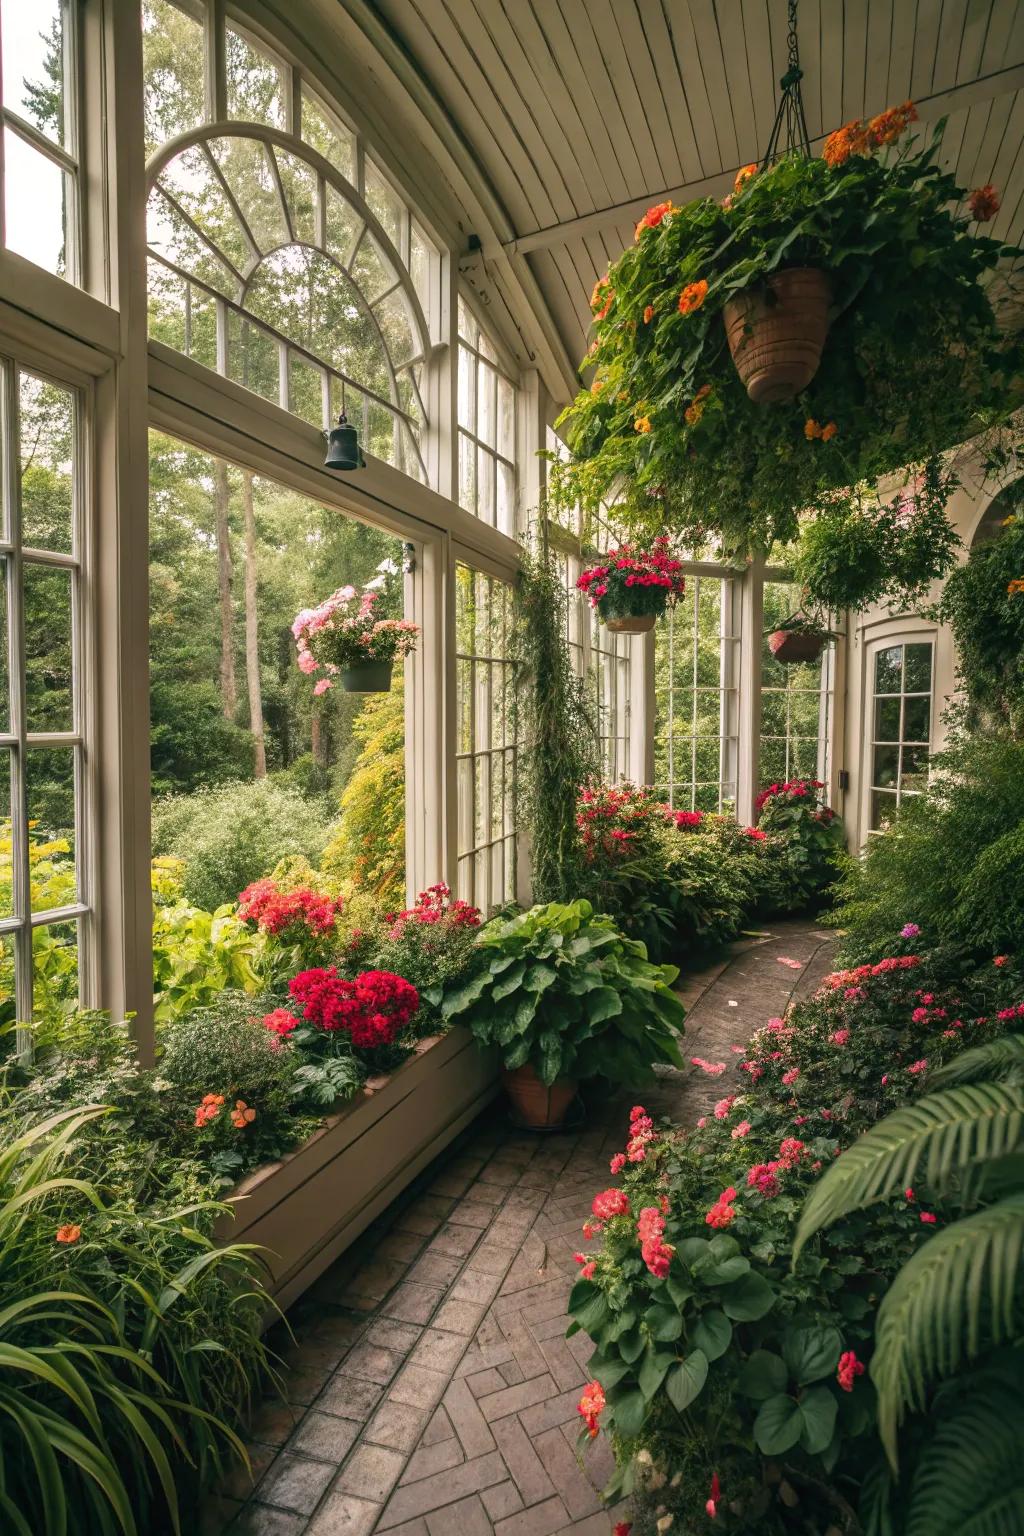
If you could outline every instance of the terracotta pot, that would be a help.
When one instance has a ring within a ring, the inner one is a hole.
[[[528,1064],[513,1070],[502,1069],[503,1082],[516,1114],[524,1125],[539,1128],[559,1127],[565,1120],[567,1113],[577,1094],[577,1082],[567,1079],[559,1079],[549,1087],[543,1084],[532,1067]]]
[[[768,646],[774,657],[781,662],[788,664],[817,661],[829,637],[821,632],[793,630],[778,630],[768,635]]]
[[[356,666],[340,669],[339,674],[341,685],[344,691],[357,693],[387,692],[391,689],[393,661],[368,661]]]
[[[644,615],[622,615],[606,618],[603,622],[608,630],[615,633],[640,634],[650,632],[655,627],[657,615],[652,614]]]
[[[827,273],[811,268],[789,268],[779,272],[760,285],[738,294],[724,305],[723,316],[732,357],[750,398],[757,404],[791,400],[811,382],[818,368],[829,325],[828,310],[831,297],[831,284]]]

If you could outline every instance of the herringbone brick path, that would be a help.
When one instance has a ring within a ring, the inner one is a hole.
[[[510,1130],[497,1109],[327,1272],[292,1313],[296,1344],[287,1353],[286,1401],[267,1401],[253,1424],[253,1485],[240,1477],[204,1511],[204,1530],[239,1536],[565,1536],[609,1536],[615,1517],[598,1494],[613,1469],[610,1449],[601,1435],[577,1458],[577,1407],[591,1345],[583,1334],[566,1340],[566,1299],[576,1270],[573,1258],[594,1192],[609,1185],[608,1158],[623,1145],[628,1112],[639,1091],[627,1089],[592,1110],[586,1128],[575,1134],[530,1137]],[[724,1053],[829,969],[830,937],[803,923],[775,925],[770,937],[737,950],[729,962],[690,980],[682,992],[690,1007],[686,1054]],[[723,1081],[669,1071],[641,1100],[655,1112],[691,1120],[724,1092]]]

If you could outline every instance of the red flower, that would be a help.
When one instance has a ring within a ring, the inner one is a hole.
[[[288,984],[292,996],[303,1005],[305,1018],[327,1033],[341,1029],[349,1031],[354,1047],[366,1049],[391,1044],[408,1024],[419,1007],[419,994],[406,979],[389,972],[379,971],[364,972],[351,981],[340,978],[335,966],[302,971]]]
[[[578,1412],[584,1419],[590,1438],[594,1438],[597,1434],[599,1417],[605,1406],[605,1395],[600,1383],[594,1379],[586,1385],[578,1405]]]
[[[288,1035],[299,1025],[299,1021],[287,1008],[279,1007],[263,1017],[262,1021],[265,1028],[281,1037]]]
[[[240,895],[238,901],[238,914],[245,921],[255,923],[259,930],[296,944],[306,935],[323,936],[334,929],[342,904],[308,888],[286,891],[281,890],[272,878],[264,878],[249,885]]]
[[[920,1211],[920,1219],[921,1223],[930,1225],[937,1223],[937,1217],[932,1213],[924,1211]]]
[[[973,219],[979,222],[985,222],[991,219],[999,212],[1001,205],[1000,199],[993,185],[987,184],[971,192],[969,199],[969,206]]]
[[[864,1363],[859,1360],[854,1351],[846,1351],[841,1355],[837,1371],[837,1380],[841,1389],[846,1392],[852,1392],[855,1378],[865,1373]]]
[[[649,208],[635,227],[635,241],[639,241],[644,231],[649,228],[656,228],[667,215],[675,211],[673,204],[669,201],[665,201]]]
[[[602,1222],[609,1220],[616,1216],[630,1214],[630,1206],[628,1197],[623,1190],[616,1188],[611,1188],[595,1196],[592,1203],[592,1214]]]

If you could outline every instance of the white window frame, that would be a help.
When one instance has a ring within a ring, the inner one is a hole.
[[[668,665],[666,716],[661,732],[655,720],[655,732],[663,739],[668,776],[654,786],[672,808],[696,810],[697,791],[717,787],[717,812],[735,805],[738,793],[739,697],[738,659],[742,639],[736,618],[739,607],[735,573],[689,564],[685,568],[687,592],[677,604],[670,606],[660,623],[667,633]],[[700,684],[698,678],[699,607],[701,584],[711,581],[719,584],[719,674],[717,684]],[[718,781],[697,779],[698,694],[715,694],[718,698]],[[686,729],[676,729],[674,661],[675,638],[681,612],[689,609],[689,644],[693,650],[692,681],[683,688],[690,695],[690,711]],[[689,777],[675,775],[675,741],[680,737],[689,739]]]
[[[871,802],[876,788],[887,794],[894,789],[894,806],[897,810],[904,797],[919,795],[922,790],[904,790],[903,785],[903,746],[924,747],[928,754],[932,753],[936,736],[936,682],[939,634],[934,627],[911,630],[901,629],[896,632],[873,638],[865,649],[864,719],[863,723],[862,822],[865,838],[878,835],[881,829],[872,827]],[[907,693],[903,691],[906,663],[905,646],[927,644],[931,652],[928,692]],[[879,653],[897,647],[905,649],[901,664],[901,691],[897,694],[875,694],[876,659]],[[929,702],[929,733],[927,742],[904,742],[903,730],[906,698],[926,698]],[[876,699],[897,697],[900,702],[900,738],[898,742],[877,742],[875,729]],[[874,754],[876,746],[896,746],[899,754],[899,769],[894,786],[875,786],[874,781]]]
[[[457,406],[457,469],[456,498],[464,509],[485,524],[510,537],[514,537],[521,522],[517,445],[519,440],[520,390],[514,373],[503,358],[502,350],[465,295],[460,293],[456,319],[457,371],[461,379],[464,357],[472,370],[473,418],[472,425],[465,421],[462,410]],[[478,435],[481,369],[491,378],[494,445]],[[512,403],[511,456],[500,450],[498,383],[500,378],[510,390]],[[474,494],[471,508],[462,501],[462,443],[472,447]],[[499,471],[504,468],[510,481],[507,527],[499,521],[498,505]],[[485,463],[490,484],[491,516],[485,517],[481,508],[480,483],[481,463]],[[476,332],[475,337],[466,337],[461,321],[463,313],[468,317]],[[485,340],[488,351],[481,349],[481,338]]]

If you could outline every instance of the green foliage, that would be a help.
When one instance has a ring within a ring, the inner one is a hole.
[[[183,893],[187,901],[210,912],[233,900],[252,881],[268,874],[281,859],[298,856],[317,862],[327,843],[330,832],[321,807],[297,791],[266,779],[249,782],[228,784],[156,802],[153,809],[153,848],[156,855],[181,859]]]
[[[650,965],[643,946],[622,936],[609,917],[594,915],[590,902],[579,900],[573,903],[540,905],[509,919],[496,918],[479,933],[478,964],[466,983],[445,993],[442,1016],[466,1023],[482,1045],[498,1045],[508,1070],[529,1063],[547,1086],[562,1078],[580,1079],[600,1075],[624,1084],[646,1075],[654,1061],[681,1064],[677,1041],[685,1010],[669,989],[677,974],[675,968]]]
[[[158,1024],[204,1006],[212,1005],[226,987],[254,992],[259,984],[255,965],[261,952],[261,938],[236,916],[233,902],[210,912],[192,907],[179,899],[155,907],[153,933],[154,989]]]
[[[817,780],[797,780],[784,785],[773,785],[759,796],[758,829],[773,841],[784,867],[788,893],[787,907],[792,911],[818,907],[838,874],[845,851],[845,838],[842,820],[824,803],[819,792],[825,787]]]
[[[576,464],[553,471],[556,498],[593,507],[615,487],[617,512],[639,531],[676,530],[700,541],[713,529],[729,554],[764,549],[795,537],[798,513],[851,486],[846,505],[857,505],[857,485],[924,461],[971,436],[979,423],[1005,418],[1014,407],[1008,381],[1019,369],[1020,345],[1000,333],[985,284],[1005,247],[972,231],[955,178],[937,168],[941,126],[926,146],[888,159],[861,153],[836,164],[792,154],[747,178],[723,204],[707,197],[638,227],[637,237],[595,291],[594,380],[562,417]],[[724,341],[722,311],[729,299],[763,291],[767,278],[794,266],[816,268],[829,274],[832,321],[818,372],[800,397],[767,410],[749,400]],[[691,284],[707,284],[683,300]]]
[[[1011,860],[1017,830],[1024,822],[1024,743],[1004,736],[968,736],[958,730],[945,751],[931,760],[932,778],[924,795],[905,797],[889,829],[870,839],[861,859],[849,861],[837,888],[838,904],[830,919],[845,932],[840,944],[845,957],[874,960],[887,952],[903,925],[911,921],[920,927],[928,944],[966,942],[990,954],[994,948],[1012,948],[1019,941],[1018,896]],[[977,872],[983,858],[982,869],[1000,883],[989,893]]]
[[[529,834],[533,892],[538,902],[569,900],[584,887],[584,870],[576,827],[576,801],[579,788],[598,774],[598,733],[580,681],[573,669],[566,636],[566,592],[549,545],[547,519],[541,519],[542,547],[537,554],[524,547],[515,592],[515,642],[517,726],[514,739],[525,741],[516,786],[519,827]]]
[[[405,734],[404,689],[400,673],[394,680],[391,691],[370,698],[352,728],[361,748],[352,775],[341,797],[341,821],[324,851],[321,866],[324,873],[377,897],[383,905],[399,906],[404,896],[405,852]]]
[[[217,1249],[203,1231],[217,1208],[202,1199],[188,1211],[136,1209],[98,1165],[90,1178],[89,1157],[111,1139],[96,1128],[102,1108],[67,1110],[19,1129],[18,1101],[0,1118],[0,1399],[0,1452],[5,1470],[0,1500],[6,1527],[16,1536],[32,1536],[36,1531],[72,1536],[182,1528],[179,1487],[192,1496],[199,1486],[224,1471],[226,1458],[245,1460],[244,1448],[229,1424],[216,1415],[226,1389],[236,1418],[265,1359],[253,1326],[262,1302],[251,1253],[240,1247]]]
[[[158,796],[180,791],[196,791],[207,785],[251,778],[254,760],[253,739],[248,731],[224,718],[222,703],[215,685],[207,681],[176,680],[169,683],[155,677],[150,690],[152,789]]]
[[[974,545],[967,560],[946,581],[939,612],[952,629],[956,647],[959,677],[970,704],[972,724],[997,724],[1019,733],[1024,725],[1024,592],[1014,585],[1024,576],[1024,516],[1011,512],[996,538]],[[1015,492],[1004,493],[1008,506],[1016,506],[1020,492],[1020,482]]]
[[[836,506],[824,497],[819,514],[802,524],[793,573],[805,594],[805,603],[825,615],[884,601],[906,607],[923,596],[933,580],[946,575],[954,563],[959,541],[946,516],[945,508],[956,482],[952,471],[937,460],[929,460],[913,488],[885,501],[865,490],[851,511],[842,493]]]

